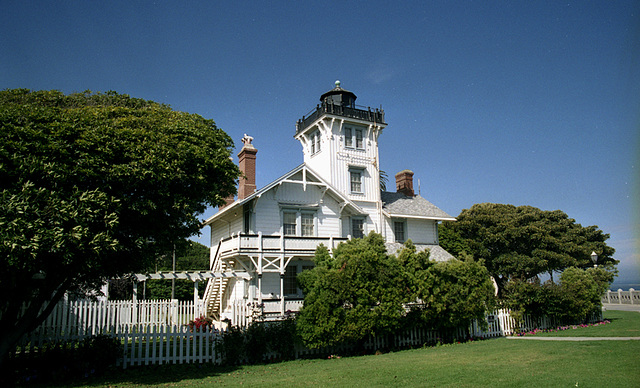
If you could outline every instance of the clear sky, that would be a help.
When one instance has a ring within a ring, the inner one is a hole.
[[[302,162],[301,146],[293,137],[296,121],[317,105],[320,94],[333,88],[335,79],[358,96],[357,104],[384,108],[388,125],[380,139],[380,164],[391,177],[403,168],[413,169],[423,196],[453,216],[476,203],[489,202],[534,206],[546,210],[562,210],[583,225],[597,225],[612,236],[608,243],[615,248],[621,274],[616,283],[640,283],[640,1],[433,1],[429,2],[353,1],[229,1],[223,2],[169,1],[0,1],[0,88],[58,89],[66,93],[110,90],[169,104],[175,109],[210,117],[238,143],[245,132],[253,137],[258,153],[257,184],[260,188]],[[208,228],[198,241],[208,244]]]

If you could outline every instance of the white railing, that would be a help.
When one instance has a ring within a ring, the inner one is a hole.
[[[281,301],[271,301],[263,300],[264,308],[264,313],[279,313],[281,310]],[[285,300],[284,311],[297,312],[301,309],[304,303],[304,300]]]
[[[640,291],[637,291],[631,288],[627,291],[623,291],[621,288],[616,291],[608,290],[602,298],[602,303],[615,304],[623,304],[640,305]]]
[[[305,237],[272,235],[263,235],[260,233],[256,235],[239,233],[231,236],[220,241],[220,247],[219,251],[221,255],[227,255],[235,253],[270,252],[278,252],[293,251],[313,253],[318,245],[323,244],[330,250],[335,249],[340,242],[347,241],[347,238],[329,237]]]

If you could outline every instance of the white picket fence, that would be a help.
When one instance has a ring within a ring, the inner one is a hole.
[[[187,326],[162,326],[149,328],[145,331],[131,331],[127,328],[117,335],[124,345],[122,368],[142,365],[196,363],[210,363],[221,364],[223,356],[218,346],[224,332],[212,331],[191,332]],[[460,328],[454,336],[460,340],[472,338],[490,338],[515,334],[517,329],[527,331],[535,329],[546,329],[558,327],[555,321],[547,318],[538,319],[524,318],[521,326],[518,329],[508,310],[501,309],[487,316],[488,328],[484,331],[476,321],[466,330]],[[371,337],[364,345],[365,350],[374,351],[379,349],[402,348],[421,346],[428,344],[434,344],[442,340],[441,334],[436,331],[415,328],[385,336]],[[344,345],[312,350],[296,343],[295,348],[295,358],[332,354],[343,354],[353,350],[350,346]],[[602,320],[602,313],[591,316],[593,322]],[[267,353],[265,361],[274,356]]]
[[[44,322],[36,329],[21,339],[18,346],[32,348],[38,347],[47,342],[81,340],[87,337],[102,334],[118,334],[126,330],[144,330],[148,326],[178,326],[185,325],[190,321],[203,314],[202,304],[191,301],[165,300],[119,301],[92,301],[88,300],[70,301],[61,300]]]
[[[186,323],[202,315],[202,308],[192,302],[165,301],[137,301],[93,302],[87,301],[61,302],[42,325],[21,340],[15,352],[31,352],[46,343],[79,340],[100,334],[105,334],[119,339],[123,345],[122,367],[126,368],[130,366],[144,365],[190,363],[220,363],[223,359],[217,348],[222,332],[216,331],[191,332]],[[488,338],[512,335],[519,331],[557,327],[557,323],[547,318],[539,319],[524,318],[519,328],[507,310],[502,309],[486,315],[488,329],[482,329],[479,323],[475,322],[467,329],[458,329],[456,338]],[[363,346],[368,350],[411,347],[439,342],[440,332],[415,328],[402,332],[372,338]],[[296,344],[296,358],[321,354],[338,354],[349,351],[348,346],[311,350]],[[252,307],[246,304],[237,304],[234,308],[235,324],[244,328],[249,324]],[[602,320],[601,312],[591,317],[591,321]]]
[[[606,294],[602,298],[602,303],[615,304],[629,304],[636,305],[640,304],[640,291],[635,290],[631,288],[627,291],[623,291],[621,288],[616,291],[608,290]]]

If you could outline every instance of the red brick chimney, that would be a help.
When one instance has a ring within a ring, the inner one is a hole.
[[[406,196],[413,197],[415,196],[413,186],[413,177],[414,173],[410,170],[403,170],[395,175],[396,179],[396,184],[397,192],[405,194]]]
[[[253,138],[245,134],[242,140],[244,145],[238,155],[239,159],[239,169],[243,172],[244,176],[239,178],[238,199],[241,200],[246,198],[255,192],[256,188],[255,180],[256,174],[256,155],[258,151],[251,143]]]

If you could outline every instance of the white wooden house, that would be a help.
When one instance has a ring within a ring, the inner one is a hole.
[[[395,253],[406,239],[411,239],[419,250],[430,249],[432,259],[447,260],[453,257],[438,245],[437,222],[455,219],[413,191],[413,171],[404,170],[396,174],[396,192],[381,192],[378,147],[379,138],[386,125],[383,110],[355,106],[356,95],[340,87],[336,81],[336,87],[321,96],[320,103],[310,114],[297,122],[295,137],[302,145],[304,162],[256,192],[255,179],[256,148],[252,145],[252,138],[245,135],[239,157],[239,166],[246,176],[239,181],[238,199],[229,198],[223,207],[204,224],[211,226],[211,271],[242,273],[243,277],[230,276],[209,280],[205,294],[206,313],[219,322],[225,319],[234,320],[233,310],[240,304],[258,306],[254,311],[266,318],[282,317],[287,311],[298,311],[302,305],[303,296],[296,283],[296,274],[313,267],[314,250],[321,243],[331,249],[349,238],[358,238],[374,230],[385,238],[390,253]]]

